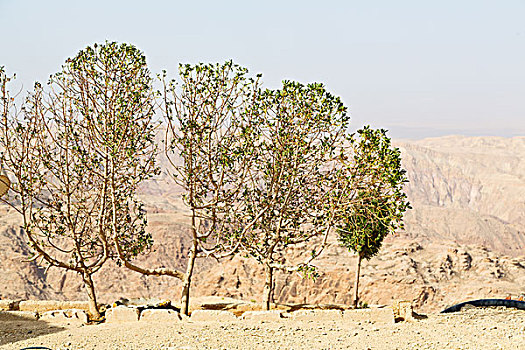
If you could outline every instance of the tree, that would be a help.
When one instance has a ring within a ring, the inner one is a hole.
[[[20,114],[14,109],[6,89],[2,88],[4,106],[2,118],[0,142],[3,152],[3,164],[14,180],[15,201],[9,202],[23,215],[23,228],[35,254],[34,259],[40,258],[50,266],[74,271],[80,274],[86,287],[90,303],[90,313],[95,318],[100,318],[92,276],[115,254],[112,242],[118,242],[127,256],[135,256],[151,245],[151,237],[144,230],[146,223],[143,207],[136,197],[136,186],[155,172],[154,163],[155,148],[153,144],[154,126],[152,122],[154,103],[151,85],[152,79],[147,68],[144,55],[132,45],[111,43],[85,48],[73,58],[67,60],[61,71],[50,78],[47,91],[38,83],[26,100]],[[2,74],[2,87],[7,84],[7,77]]]
[[[313,273],[311,261],[320,254],[326,242],[326,238],[332,226],[334,216],[330,208],[331,194],[329,177],[333,169],[333,161],[338,145],[342,142],[349,118],[346,113],[346,109],[340,99],[329,93],[322,84],[314,84],[304,85],[296,82],[284,81],[281,90],[265,90],[259,95],[254,107],[257,111],[256,128],[256,155],[250,171],[249,181],[245,185],[238,204],[242,209],[233,221],[240,228],[231,232],[235,234],[251,224],[251,229],[235,237],[240,240],[243,251],[257,260],[264,267],[266,278],[264,289],[264,307],[269,310],[273,295],[275,270],[300,271],[307,273]],[[300,263],[287,261],[287,248],[301,244],[307,245],[310,241],[322,237],[322,241],[317,247],[313,247],[310,257],[305,261]]]
[[[386,136],[386,129],[374,130],[367,126],[357,131],[358,137],[352,135],[350,139],[351,147],[351,157],[343,153],[339,159],[342,165],[337,179],[339,192],[337,228],[338,238],[341,244],[357,254],[356,274],[353,303],[354,307],[358,307],[358,291],[360,270],[362,259],[370,259],[379,252],[384,238],[391,232],[403,227],[403,214],[410,206],[402,186],[408,181],[401,165],[401,155],[399,149],[392,147],[390,138]]]
[[[190,212],[191,245],[188,255],[186,271],[163,269],[146,269],[126,260],[125,265],[134,270],[147,275],[167,275],[180,279],[183,284],[181,299],[182,313],[188,315],[190,288],[197,257],[210,257],[219,258],[232,254],[237,250],[239,243],[224,233],[232,229],[227,219],[237,208],[234,204],[239,196],[241,186],[245,181],[253,159],[254,147],[253,132],[250,126],[253,101],[257,92],[260,76],[253,78],[247,76],[248,70],[229,61],[222,64],[213,64],[179,65],[180,85],[174,79],[166,83],[166,72],[161,77],[163,84],[163,112],[166,122],[165,153],[169,161],[169,168],[164,170],[169,172],[176,185],[183,189],[183,201]],[[243,230],[249,230],[249,223]]]

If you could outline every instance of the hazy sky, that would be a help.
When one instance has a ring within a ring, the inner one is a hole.
[[[229,59],[249,68],[252,73],[262,72],[266,87],[278,87],[281,80],[292,79],[304,82],[324,82],[330,91],[341,96],[350,109],[354,127],[368,124],[389,129],[392,136],[414,138],[450,134],[513,136],[525,134],[525,0],[386,1],[363,0],[359,1],[275,1],[271,0],[259,1],[179,1],[131,0],[47,1],[0,0],[0,62],[28,88],[37,80],[46,81],[48,76],[58,70],[65,59],[90,44],[107,40],[132,43],[145,52],[152,71],[157,72],[164,68],[174,74],[178,63],[219,62]]]

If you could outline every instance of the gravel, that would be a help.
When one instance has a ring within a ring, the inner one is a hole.
[[[433,314],[419,321],[398,323],[388,326],[365,322],[360,324],[345,323],[341,320],[316,322],[285,319],[278,321],[260,321],[202,322],[186,321],[172,324],[135,322],[118,324],[105,324],[81,326],[53,326],[40,321],[0,321],[0,349],[14,349],[19,350],[25,347],[46,347],[53,350],[94,349],[138,349],[142,350],[169,349],[317,349],[497,349],[525,349],[525,311],[499,308],[478,308],[451,314]]]

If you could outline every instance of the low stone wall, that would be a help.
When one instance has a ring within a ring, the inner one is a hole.
[[[173,310],[163,309],[146,309],[141,312],[139,320],[142,322],[177,322],[182,321],[181,315],[177,312]]]
[[[141,322],[179,322],[183,321],[198,322],[224,322],[245,320],[250,321],[268,321],[273,322],[291,320],[309,322],[329,322],[333,321],[347,323],[370,322],[380,324],[393,324],[397,321],[403,321],[414,320],[411,302],[406,301],[398,301],[391,307],[339,310],[329,309],[304,309],[290,312],[285,310],[257,311],[247,311],[238,317],[232,312],[223,310],[194,310],[190,317],[182,315],[174,309],[162,308],[149,308],[142,306],[128,306],[120,305],[109,308],[105,312],[105,322],[110,323]],[[89,322],[87,311],[89,306],[87,301],[38,301],[0,300],[0,320],[6,320],[14,318],[33,320],[40,319],[44,321],[54,323],[81,324]]]
[[[282,310],[260,311],[248,311],[243,313],[240,317],[236,317],[232,312],[215,310],[195,310],[192,314],[189,320],[199,322],[221,322],[239,320],[266,321],[281,321],[292,320],[310,322],[330,322],[332,321],[350,323],[369,322],[379,324],[395,324],[394,312],[392,308],[386,307],[384,308],[375,308],[351,310],[300,310],[292,312],[287,312]]]
[[[106,311],[106,323],[116,323],[131,322],[138,321],[140,316],[140,310],[136,308],[132,307],[122,306],[122,305],[111,308]]]
[[[205,322],[210,321],[216,321],[221,322],[234,321],[238,319],[232,312],[220,310],[196,310],[192,312],[190,320],[195,321],[201,321]]]
[[[78,309],[69,309],[67,310],[57,310],[44,312],[40,317],[40,320],[55,324],[60,324],[77,325],[86,324],[88,321],[88,315],[86,311]]]
[[[36,321],[38,320],[47,322],[52,324],[67,325],[79,325],[88,323],[88,315],[86,311],[78,309],[70,309],[66,310],[56,310],[40,313],[29,311],[0,311],[0,321]]]
[[[61,310],[78,309],[88,311],[89,309],[89,301],[65,301],[43,300],[16,300],[2,299],[0,302],[0,311],[25,311],[36,312],[41,313],[49,311]],[[102,307],[105,306],[101,304],[98,306]]]
[[[61,310],[76,309],[85,310],[85,311],[89,310],[89,303],[86,301],[62,301],[40,300],[27,300],[19,302],[19,311],[29,311],[41,313],[49,311]]]
[[[79,324],[86,324],[89,320],[88,316],[89,304],[87,301],[64,301],[42,300],[12,300],[2,299],[0,302],[0,320],[4,321],[23,320],[35,321],[39,320],[54,324],[66,325]],[[102,309],[105,306],[100,305]]]

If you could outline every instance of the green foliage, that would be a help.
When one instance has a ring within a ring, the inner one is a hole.
[[[357,308],[359,309],[363,309],[368,308],[368,303],[363,301],[359,301]]]
[[[358,254],[363,258],[369,259],[378,253],[386,235],[403,226],[403,215],[410,207],[402,186],[408,181],[401,165],[401,157],[399,149],[393,147],[384,129],[374,130],[367,126],[357,132],[358,136],[352,134],[350,138],[352,156],[348,156],[343,153],[340,158],[343,164],[342,170],[339,174],[339,197],[344,198],[337,225],[338,238],[342,245]]]
[[[326,206],[328,198],[326,187],[326,176],[329,171],[327,167],[336,149],[348,121],[345,108],[340,100],[327,92],[322,84],[303,85],[296,82],[284,81],[281,90],[265,90],[259,96],[254,107],[258,112],[255,127],[257,138],[256,154],[251,169],[250,182],[245,185],[241,204],[244,208],[241,218],[237,218],[242,227],[255,220],[251,230],[242,239],[242,246],[261,263],[267,259],[273,260],[273,254],[291,245],[306,241],[325,230],[330,216]]]
[[[314,279],[318,274],[311,262],[322,251],[330,231],[335,226],[340,243],[366,260],[377,254],[386,235],[401,227],[404,212],[410,207],[402,188],[406,180],[398,148],[393,148],[385,131],[365,127],[353,135],[347,135],[349,117],[341,99],[328,92],[323,85],[283,81],[281,89],[260,89],[260,75],[249,77],[247,69],[232,63],[179,65],[179,80],[166,81],[166,72],[159,76],[163,86],[161,107],[167,123],[164,151],[170,162],[173,181],[184,190],[183,200],[191,213],[192,240],[186,274],[176,270],[140,268],[129,261],[152,245],[152,237],[146,230],[147,221],[144,206],[136,197],[137,185],[160,172],[155,163],[157,148],[154,142],[157,124],[153,122],[156,102],[144,54],[131,45],[108,42],[87,47],[66,62],[61,71],[50,78],[47,89],[37,82],[19,111],[6,87],[11,79],[0,66],[1,124],[0,147],[3,151],[3,163],[13,181],[14,205],[22,214],[30,245],[48,264],[90,275],[100,269],[107,259],[118,257],[118,262],[144,274],[173,276],[182,280],[187,313],[189,289],[195,258],[199,256],[224,256],[241,250],[263,264],[267,273],[268,301],[273,291],[273,269],[298,271]],[[311,253],[306,262],[290,260],[288,248],[302,243]],[[310,244],[316,238],[319,245]]]
[[[349,118],[346,113],[346,109],[339,98],[329,93],[322,84],[314,84],[304,85],[297,82],[284,81],[280,90],[262,90],[253,104],[255,119],[251,122],[256,146],[248,180],[243,187],[242,196],[238,204],[241,209],[232,221],[237,229],[233,234],[240,240],[242,249],[264,265],[270,280],[272,275],[272,269],[299,270],[314,278],[316,274],[309,262],[318,255],[320,250],[313,249],[312,255],[306,262],[288,261],[287,247],[308,242],[313,239],[328,233],[333,217],[329,205],[330,195],[328,178],[332,168],[331,163],[336,154],[337,146],[342,142]],[[243,230],[248,226],[252,226],[249,231]],[[272,292],[271,284],[268,293]]]
[[[340,243],[347,248],[361,255],[362,258],[369,259],[377,254],[381,247],[383,240],[390,231],[388,223],[389,217],[388,209],[387,205],[384,201],[378,200],[367,195],[360,203],[356,204],[351,213],[348,214],[344,225],[338,229],[339,239]]]
[[[231,60],[221,64],[179,65],[180,84],[174,80],[164,85],[165,113],[168,124],[166,154],[171,162],[171,171],[174,181],[185,190],[183,197],[185,203],[192,212],[195,234],[199,244],[204,247],[208,242],[208,249],[217,250],[224,238],[222,232],[229,229],[227,218],[229,212],[235,209],[234,204],[240,193],[240,187],[246,180],[255,151],[254,133],[250,123],[253,118],[252,102],[258,89],[259,79],[250,77],[247,69],[235,64]]]
[[[173,176],[174,182],[184,189],[183,200],[191,213],[191,224],[192,242],[188,256],[187,270],[183,278],[182,312],[187,314],[189,310],[189,292],[195,259],[200,256],[212,256],[216,258],[232,254],[237,251],[238,243],[234,236],[228,234],[231,230],[231,218],[239,208],[236,203],[241,193],[241,188],[247,179],[255,152],[256,139],[252,128],[253,112],[253,102],[258,90],[260,76],[253,78],[248,75],[248,70],[235,64],[230,60],[222,64],[179,65],[179,81],[173,80],[166,83],[166,72],[161,77],[164,88],[164,113],[167,122],[166,143],[165,153],[171,164],[169,171]]]
[[[152,245],[151,234],[145,231],[147,221],[143,205],[136,198],[137,185],[161,171],[155,165],[156,147],[154,143],[155,129],[157,124],[153,122],[155,99],[152,88],[152,78],[143,53],[131,44],[108,42],[101,45],[96,44],[81,51],[72,59],[68,59],[62,72],[54,76],[52,80],[62,86],[75,87],[71,89],[64,89],[81,116],[81,120],[95,152],[86,152],[94,157],[95,166],[100,170],[93,175],[99,179],[104,194],[109,200],[107,204],[108,221],[111,225],[112,238],[116,239],[127,258],[134,257]]]
[[[11,204],[23,215],[25,232],[36,257],[41,257],[48,265],[73,270],[82,275],[96,310],[95,293],[91,275],[99,270],[115,253],[112,243],[117,243],[126,256],[135,256],[151,246],[151,235],[145,232],[146,220],[142,204],[136,198],[136,189],[139,183],[158,172],[155,166],[154,125],[152,121],[154,110],[154,98],[151,86],[152,81],[143,54],[132,45],[107,42],[101,46],[96,44],[81,51],[74,58],[68,59],[60,72],[51,76],[46,90],[40,83],[36,83],[33,92],[28,95],[20,111],[4,102],[1,125],[0,146],[4,151],[3,165],[14,182],[13,189],[15,196]],[[4,101],[10,101],[5,88],[7,82],[2,71],[1,78]]]

